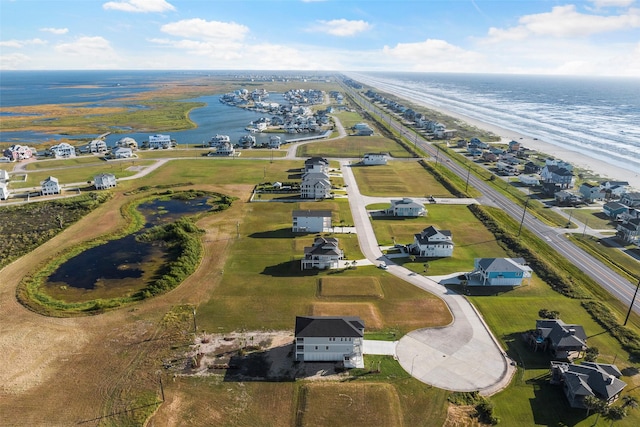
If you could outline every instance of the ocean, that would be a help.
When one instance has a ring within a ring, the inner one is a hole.
[[[640,79],[624,78],[464,74],[374,72],[344,73],[358,81],[415,102],[439,107],[556,145],[634,172],[640,172]],[[210,75],[230,75],[238,72],[223,71],[2,71],[0,75],[0,117],[10,114],[3,109],[13,106],[85,102],[95,105],[115,105],[120,98],[151,90],[165,82]],[[191,117],[199,128],[180,132],[166,132],[180,144],[200,144],[218,133],[230,135],[232,141],[247,133],[243,128],[262,114],[224,105],[218,102],[218,96],[206,96],[194,100],[206,102],[207,106],[193,111]],[[2,141],[29,144],[67,137],[62,135],[48,135],[31,132],[2,132]],[[111,134],[106,141],[112,147],[120,137],[130,136],[139,141],[145,141],[149,133]],[[274,94],[271,100],[278,103],[278,95]],[[97,135],[77,136],[91,139]]]
[[[420,104],[431,105],[510,130],[608,163],[640,174],[640,79],[627,78],[467,74],[367,72],[344,73],[351,78],[362,83]]]

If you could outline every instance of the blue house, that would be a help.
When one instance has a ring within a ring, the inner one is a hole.
[[[470,275],[470,285],[477,280],[480,285],[501,286],[518,286],[522,284],[523,280],[531,278],[532,274],[532,269],[528,266],[523,258],[476,258],[474,262],[474,270]]]
[[[628,211],[628,207],[627,206],[617,202],[609,202],[603,205],[603,212],[610,218],[615,220],[620,215]]]

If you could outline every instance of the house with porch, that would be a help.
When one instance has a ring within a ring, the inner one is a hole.
[[[36,150],[24,145],[14,144],[4,150],[3,155],[8,158],[12,161],[19,161],[23,160],[28,159],[34,156],[36,152]]]
[[[572,171],[568,169],[559,166],[553,165],[545,165],[540,172],[541,180],[547,183],[551,183],[559,185],[560,188],[563,189],[571,188],[573,186],[574,178]]]
[[[452,240],[451,230],[438,230],[433,226],[429,226],[421,232],[414,235],[414,242],[408,246],[409,252],[417,255],[421,257],[451,257],[453,254],[454,244]]]
[[[41,182],[41,195],[45,196],[50,195],[61,194],[61,187],[57,178],[50,176]]]
[[[329,210],[294,210],[292,213],[292,232],[297,233],[312,233],[329,232],[332,228],[332,212]]]
[[[150,135],[148,138],[148,147],[151,149],[168,149],[172,148],[171,140],[170,135],[157,134],[155,135]]]
[[[426,216],[427,211],[422,203],[415,202],[412,198],[404,198],[402,199],[394,199],[390,200],[391,206],[385,210],[385,214],[387,215],[399,217],[411,217]]]
[[[476,258],[474,261],[474,270],[470,273],[469,277],[476,277],[480,285],[497,286],[520,286],[524,279],[530,279],[532,275],[532,269],[528,266],[523,258]]]
[[[302,270],[311,269],[333,269],[339,267],[339,261],[344,258],[344,252],[339,247],[338,239],[326,237],[319,237],[315,238],[312,246],[304,248],[304,256],[301,262],[301,266]]]
[[[564,393],[571,407],[586,409],[585,397],[590,396],[595,397],[603,401],[608,406],[616,401],[627,384],[619,379],[622,375],[617,366],[610,364],[604,364],[592,362],[584,362],[580,364],[576,364],[556,361],[551,361],[551,373],[550,384],[562,385]]]
[[[620,198],[620,203],[625,205],[629,207],[640,207],[640,192],[625,192]]]
[[[327,173],[321,173],[310,172],[303,174],[300,186],[301,198],[310,199],[323,199],[331,197],[331,190],[332,186]]]
[[[304,161],[304,166],[303,173],[320,173],[329,174],[329,161],[323,158],[319,157],[312,157]]]
[[[124,137],[120,139],[115,143],[115,147],[118,147],[129,148],[133,150],[137,150],[138,149],[138,145],[137,141],[133,138],[129,137]]]
[[[75,147],[67,143],[63,142],[48,148],[55,158],[69,158],[76,157],[76,152]]]
[[[595,184],[584,182],[579,188],[579,192],[582,196],[583,200],[590,202],[597,200],[604,200],[606,196],[606,191],[601,188],[599,184]]]
[[[117,159],[124,159],[133,157],[133,149],[129,147],[115,146],[111,151],[111,157]]]
[[[97,154],[102,153],[108,152],[108,148],[105,141],[101,139],[95,139],[91,141],[80,151]]]
[[[629,208],[627,206],[617,202],[608,202],[603,205],[603,213],[613,220],[617,220],[619,216],[628,211]]]
[[[294,330],[295,362],[335,362],[342,363],[345,368],[364,368],[363,348],[364,330],[364,322],[360,317],[354,316],[297,316]]]
[[[215,155],[224,156],[234,156],[236,151],[233,145],[229,142],[221,142],[216,148]]]
[[[7,200],[10,194],[10,192],[5,182],[0,182],[0,200]]]
[[[363,158],[362,163],[362,164],[367,165],[386,165],[387,163],[387,153],[381,153],[366,153]]]
[[[114,174],[108,173],[102,173],[94,176],[94,185],[97,190],[107,189],[116,187],[116,178]]]
[[[628,191],[629,185],[628,181],[606,181],[600,184],[601,189],[603,189],[609,198],[617,198],[621,197],[624,193]]]
[[[575,324],[567,324],[559,319],[540,319],[536,321],[536,328],[530,336],[530,344],[536,349],[549,350],[556,359],[571,360],[582,357],[587,348],[586,340],[587,336],[582,326]]]
[[[626,243],[635,245],[640,246],[640,218],[630,218],[623,221],[617,225],[617,235],[620,239]]]

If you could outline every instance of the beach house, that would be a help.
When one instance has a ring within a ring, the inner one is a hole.
[[[45,196],[50,195],[60,194],[61,188],[59,184],[59,180],[55,177],[49,176],[45,180],[41,182],[41,195]]]
[[[387,163],[387,153],[366,153],[363,158],[362,160],[362,164],[367,165],[386,165]]]
[[[394,199],[390,200],[391,206],[385,210],[385,214],[387,215],[399,217],[411,217],[426,216],[427,211],[422,203],[415,202],[412,198],[404,198],[402,199]]]
[[[170,135],[157,134],[155,135],[150,135],[148,138],[148,147],[151,149],[167,149],[172,148],[172,145]]]
[[[562,385],[564,393],[571,407],[585,409],[589,406],[585,400],[587,396],[598,398],[608,406],[616,401],[627,384],[619,379],[622,375],[616,365],[591,362],[583,362],[580,364],[576,364],[558,361],[551,361],[551,374],[550,383],[556,385]]]
[[[474,261],[474,269],[470,274],[471,279],[475,276],[481,285],[498,286],[518,286],[522,284],[523,280],[531,278],[532,274],[532,269],[528,266],[523,258],[476,258]]]
[[[130,158],[133,156],[133,152],[132,148],[128,147],[116,146],[111,151],[111,157],[117,159],[121,159]]]
[[[331,197],[331,184],[328,174],[323,172],[318,173],[314,172],[309,172],[304,174],[303,173],[300,189],[301,198],[310,199],[323,199]]]
[[[108,173],[102,173],[94,176],[94,185],[97,190],[101,190],[116,187],[116,178],[114,174]]]
[[[295,362],[335,362],[342,363],[345,368],[364,368],[363,348],[364,330],[364,322],[360,317],[354,316],[296,316],[294,336]]]
[[[414,235],[414,242],[408,246],[410,253],[423,257],[451,257],[453,254],[454,244],[452,240],[451,230],[438,230],[433,226],[429,226],[421,232]]]
[[[329,161],[323,158],[319,157],[312,157],[304,161],[304,166],[303,173],[320,173],[329,174]]]
[[[541,348],[544,350],[550,350],[552,355],[558,359],[569,360],[581,357],[587,348],[586,340],[587,336],[582,326],[575,324],[567,324],[559,319],[540,319],[536,321],[536,327],[529,340],[536,340],[529,343],[535,344],[535,348]]]
[[[3,155],[8,158],[12,161],[18,161],[28,159],[34,156],[36,152],[35,150],[27,146],[15,144],[4,150]]]
[[[339,267],[339,261],[344,258],[344,252],[339,248],[338,239],[332,238],[317,237],[315,238],[312,246],[304,248],[304,256],[301,262],[301,266],[302,270],[311,269],[333,269]]]
[[[10,194],[10,192],[5,182],[0,182],[0,200],[7,200]]]
[[[329,210],[294,210],[292,213],[292,232],[297,233],[310,233],[329,232],[332,228],[332,212]]]
[[[50,147],[49,150],[55,158],[69,158],[76,157],[76,151],[74,147],[67,143],[63,142],[56,145]]]

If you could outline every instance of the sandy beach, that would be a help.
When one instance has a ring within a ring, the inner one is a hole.
[[[587,156],[579,152],[562,148],[542,140],[536,139],[514,131],[488,123],[436,106],[412,98],[410,101],[446,115],[457,118],[477,127],[491,132],[501,137],[501,143],[507,143],[512,140],[520,142],[522,146],[543,153],[572,164],[577,168],[583,169],[608,180],[627,181],[635,191],[640,191],[640,172],[611,165],[604,161]]]

